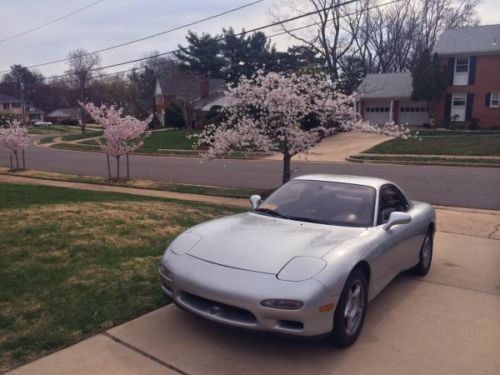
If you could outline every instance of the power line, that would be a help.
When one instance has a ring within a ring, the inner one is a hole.
[[[400,2],[401,0],[393,0],[388,2],[365,8],[361,10],[349,13],[342,15],[342,17],[354,15],[363,12],[379,8],[385,6]],[[311,24],[284,31],[268,36],[267,38],[270,39],[274,37],[279,36],[286,34],[288,34],[291,32],[302,30],[313,26],[319,25],[322,23],[320,22],[316,22]]]
[[[214,15],[207,17],[179,26],[153,34],[133,40],[114,45],[98,50],[93,51],[82,55],[82,57],[99,53],[111,50],[133,44],[149,39],[157,37],[163,35],[189,27],[232,13],[251,6],[264,1],[265,0],[257,0],[252,2],[242,5]],[[27,66],[28,69],[64,62],[70,60],[70,58],[65,58],[38,64]],[[8,72],[8,70],[2,70],[0,74]]]
[[[58,22],[64,19],[74,15],[92,7],[106,0],[98,0],[94,2],[76,10],[48,22],[44,24],[38,26],[31,29],[26,30],[17,34],[12,35],[3,39],[0,39],[0,43],[6,42],[7,41],[32,32],[43,28]]]
[[[124,62],[94,69],[91,71],[96,71],[108,68],[146,60],[172,54],[181,51],[181,49],[177,49],[150,56]],[[394,0],[363,9],[344,14],[342,17],[353,15],[363,12],[400,2],[401,0]],[[269,39],[296,31],[308,28],[320,24],[320,22],[311,23],[311,24],[266,36],[266,39]],[[128,69],[102,74],[94,78],[99,78],[131,72],[135,70],[141,70],[147,67],[134,67]],[[251,30],[245,31],[235,34],[235,36],[240,36],[274,26],[277,24],[273,23],[272,26],[268,25],[262,26]],[[73,75],[72,73],[67,73],[67,74],[49,77],[47,79],[53,79],[62,78]],[[169,59],[168,61],[160,62],[159,65],[165,65],[163,64],[179,61],[179,59]],[[284,20],[277,23],[283,23],[288,22],[291,20]],[[324,8],[314,13],[323,11],[330,8]],[[337,4],[338,7],[346,4],[346,3]],[[218,41],[224,39],[221,37],[215,39]],[[75,79],[69,82],[77,82]],[[355,2],[353,0],[347,3]],[[306,17],[303,14],[302,17]]]
[[[290,22],[322,12],[326,10],[329,10],[360,1],[361,0],[349,0],[342,3],[340,3],[327,7],[299,15],[283,20],[275,22],[248,30],[245,30],[239,33],[234,34],[236,37],[241,36],[279,25]],[[161,53],[131,60],[129,60],[101,67],[97,67],[88,71],[92,72],[106,69],[138,62],[146,60],[153,58],[164,56],[176,53],[182,51],[182,49],[176,49]],[[66,73],[60,75],[54,76],[51,78],[61,78],[73,75],[73,73]],[[219,41],[223,39],[223,37],[219,37],[214,40]]]

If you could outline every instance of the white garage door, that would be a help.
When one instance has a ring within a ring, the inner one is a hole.
[[[384,124],[389,121],[390,117],[390,103],[386,101],[382,102],[383,101],[367,101],[365,104],[364,115],[364,119],[368,121],[373,124]]]
[[[413,125],[421,125],[429,122],[429,115],[426,103],[416,102],[401,102],[399,110],[399,122],[404,124]]]

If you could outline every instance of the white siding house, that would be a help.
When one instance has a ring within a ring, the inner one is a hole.
[[[410,125],[421,125],[429,122],[429,114],[426,102],[415,101],[411,100],[412,86],[412,78],[409,72],[401,73],[368,74],[359,86],[357,90],[358,109],[364,119],[369,121],[374,124],[383,124],[387,122],[392,122]]]

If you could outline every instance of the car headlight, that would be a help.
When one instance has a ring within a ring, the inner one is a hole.
[[[276,299],[268,299],[261,301],[261,305],[265,307],[286,310],[297,310],[301,309],[304,305],[305,304],[301,301],[296,300]]]
[[[173,278],[172,274],[168,269],[168,268],[161,263],[160,264],[159,271],[163,276],[169,280],[172,280]]]
[[[327,262],[321,258],[305,256],[300,256],[294,258],[285,265],[277,275],[278,279],[286,281],[303,281],[309,279],[313,277],[322,271],[326,266]]]

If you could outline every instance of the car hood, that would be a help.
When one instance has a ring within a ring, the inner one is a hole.
[[[309,223],[271,217],[254,213],[249,212],[241,214],[218,219],[196,226],[189,232],[202,238],[186,253],[197,258],[229,267],[265,273],[276,274],[293,258],[300,256],[316,257],[320,258],[343,242],[358,235],[367,229]]]

